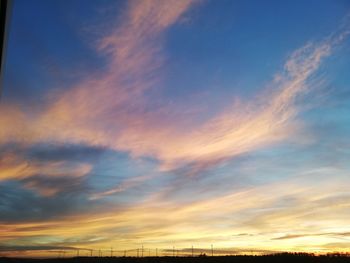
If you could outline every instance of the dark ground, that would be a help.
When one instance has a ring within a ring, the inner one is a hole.
[[[280,262],[284,263],[293,262],[318,263],[336,262],[350,262],[350,256],[348,255],[315,256],[307,255],[271,255],[267,256],[218,256],[210,257],[212,256],[202,257],[146,257],[142,258],[130,257],[86,257],[64,258],[38,259],[8,258],[0,258],[0,263],[57,263],[61,262],[66,263],[138,263],[208,263],[265,263],[270,262],[275,263]]]

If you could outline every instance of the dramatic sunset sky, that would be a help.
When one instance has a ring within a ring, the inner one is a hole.
[[[101,250],[107,256],[112,246],[118,256],[126,249],[130,256],[143,245],[146,255],[155,253],[156,248],[164,254],[174,247],[184,254],[193,246],[203,252],[213,244],[216,253],[251,253],[281,251],[303,251],[312,252],[345,251],[350,248],[350,4],[347,0],[272,1],[232,0],[139,0],[132,1],[41,0],[15,0],[13,4],[0,106],[0,255],[23,256],[57,256],[64,249],[67,255],[75,255],[79,247],[81,255],[89,254],[88,249]]]

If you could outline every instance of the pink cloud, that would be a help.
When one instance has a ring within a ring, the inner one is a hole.
[[[135,157],[150,156],[160,160],[162,164],[161,168],[165,170],[173,169],[186,164],[193,164],[199,170],[223,160],[262,148],[289,138],[299,127],[292,121],[299,110],[295,103],[295,98],[309,89],[307,81],[319,67],[323,59],[331,53],[332,47],[347,35],[347,31],[335,37],[327,39],[319,44],[308,44],[292,54],[286,63],[284,71],[278,75],[268,88],[251,101],[235,103],[224,111],[194,127],[189,127],[183,124],[189,122],[184,114],[182,120],[170,113],[179,110],[174,106],[162,105],[159,110],[146,110],[151,103],[144,94],[162,80],[157,71],[162,65],[162,39],[166,30],[175,23],[197,1],[131,1],[126,12],[119,21],[119,25],[99,41],[98,52],[108,55],[109,63],[106,72],[99,76],[92,75],[62,94],[55,94],[58,99],[52,100],[45,112],[31,117],[12,106],[2,106],[1,126],[0,142],[17,141],[30,144],[45,141],[60,143],[82,143],[107,147],[120,151],[126,151]]]

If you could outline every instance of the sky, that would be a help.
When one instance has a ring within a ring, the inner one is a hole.
[[[66,255],[95,255],[99,249],[108,256],[112,247],[114,255],[135,255],[143,246],[145,255],[170,255],[174,247],[181,256],[189,254],[193,245],[195,253],[210,253],[212,245],[216,254],[239,253],[268,253],[276,251],[321,252],[348,251],[350,244],[350,149],[350,2],[345,0],[299,1],[177,0],[107,1],[17,0],[13,2],[0,106],[0,255],[46,257]]]

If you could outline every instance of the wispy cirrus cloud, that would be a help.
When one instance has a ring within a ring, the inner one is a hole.
[[[193,171],[203,169],[223,160],[279,142],[290,137],[298,127],[292,120],[300,110],[295,103],[297,97],[309,90],[308,81],[320,66],[324,58],[330,55],[333,47],[348,35],[348,30],[317,44],[310,43],[293,53],[285,64],[284,70],[277,75],[265,92],[260,93],[253,101],[237,102],[224,111],[194,127],[186,127],[181,124],[186,122],[164,114],[163,108],[148,110],[149,102],[143,93],[161,82],[156,72],[162,64],[161,40],[167,28],[176,22],[183,13],[193,5],[193,1],[172,2],[172,8],[162,2],[145,1],[143,2],[131,2],[126,13],[121,20],[121,25],[99,41],[98,50],[109,56],[109,66],[102,76],[88,78],[62,94],[55,94],[59,96],[41,115],[29,116],[14,107],[2,106],[2,111],[16,118],[2,117],[2,140],[29,143],[36,143],[44,141],[83,143],[111,148],[118,151],[125,151],[134,156],[150,156],[160,160],[162,169],[167,170],[189,165]],[[168,108],[167,113],[176,109]]]
[[[82,182],[82,178],[89,174],[92,169],[92,165],[86,162],[77,162],[70,160],[39,160],[31,159],[17,152],[8,152],[4,151],[0,157],[0,183],[8,181],[17,181],[22,183],[24,188],[33,190],[42,196],[52,196],[60,192],[70,189],[78,184],[78,182]]]
[[[18,105],[0,104],[1,115],[0,120],[0,144],[4,145],[13,143],[24,151],[33,150],[32,156],[38,149],[37,144],[51,143],[60,149],[62,145],[81,143],[94,146],[102,146],[98,149],[111,148],[105,143],[111,144],[118,136],[121,127],[137,122],[139,118],[134,110],[140,111],[144,108],[142,94],[153,85],[154,80],[147,76],[159,67],[158,58],[162,33],[179,19],[178,18],[197,1],[175,1],[166,3],[162,2],[146,1],[141,2],[131,1],[126,12],[117,22],[121,22],[120,26],[113,28],[109,34],[98,41],[98,52],[108,56],[108,66],[106,72],[99,76],[87,77],[66,92],[50,94],[46,104],[40,113],[36,112],[27,113]],[[41,194],[48,195],[54,194],[61,189],[53,188],[53,184],[45,186],[36,179],[43,176],[79,177],[88,174],[92,165],[74,160],[61,160],[36,160],[29,156],[24,157],[15,152],[4,154],[1,158],[0,180],[22,180],[27,187],[38,190]],[[50,158],[50,152],[42,154]]]
[[[0,129],[0,144],[16,143],[26,148],[36,144],[49,142],[54,145],[71,144],[84,144],[103,149],[108,148],[118,151],[124,151],[135,157],[153,157],[159,161],[161,169],[166,171],[185,167],[184,174],[194,174],[230,158],[275,144],[291,137],[299,127],[293,122],[300,109],[296,104],[297,98],[313,88],[309,86],[310,79],[319,68],[323,60],[332,53],[333,48],[350,33],[346,30],[327,38],[319,43],[310,43],[292,53],[285,64],[283,69],[265,89],[251,101],[234,100],[233,104],[212,118],[206,119],[197,125],[189,127],[185,125],[192,116],[183,115],[179,118],[171,113],[180,111],[175,106],[163,104],[158,108],[150,107],[151,103],[145,93],[154,87],[162,85],[161,78],[158,73],[162,65],[162,41],[168,28],[178,21],[197,1],[175,1],[170,4],[160,1],[129,2],[127,11],[120,17],[120,25],[112,29],[110,33],[98,41],[97,51],[109,58],[105,73],[88,76],[76,85],[62,93],[56,92],[50,95],[47,104],[40,113],[27,113],[20,108],[13,105],[1,105]],[[92,169],[91,165],[83,162],[53,161],[43,163],[36,161],[29,162],[17,156],[10,155],[2,158],[1,180],[19,179],[27,188],[38,191],[42,195],[47,196],[54,195],[63,189],[52,183],[43,184],[42,176],[55,177],[81,177],[87,175]],[[122,185],[93,194],[92,199],[96,199],[121,192],[153,177],[148,175],[125,181]]]
[[[308,176],[301,174],[297,177],[286,181],[241,189],[227,195],[220,196],[206,200],[189,201],[180,203],[154,197],[132,207],[110,208],[97,214],[86,210],[84,214],[67,216],[64,220],[53,220],[49,222],[24,222],[17,224],[10,222],[3,225],[6,231],[1,234],[5,238],[11,233],[12,237],[7,237],[8,240],[25,238],[29,239],[34,236],[52,236],[60,240],[76,239],[75,246],[94,247],[109,248],[111,243],[117,243],[121,246],[130,247],[136,247],[141,242],[147,246],[157,246],[164,249],[169,243],[180,244],[190,244],[194,241],[199,248],[201,244],[214,243],[216,247],[229,248],[235,241],[235,247],[239,250],[259,248],[265,250],[290,250],[298,236],[298,244],[304,244],[306,249],[316,249],[324,244],[332,242],[348,235],[349,229],[346,225],[349,214],[347,208],[349,201],[349,196],[346,191],[348,179],[345,175],[341,185],[327,176],[331,170],[311,172]],[[47,240],[48,245],[58,245],[54,238]],[[89,239],[94,236],[101,238],[89,243],[84,238]],[[44,242],[45,238],[35,238]],[[309,181],[316,182],[310,185]]]
[[[316,179],[318,173],[325,173],[327,178],[320,178],[319,184],[303,181],[309,174],[301,174],[298,181],[279,182],[256,187],[238,184],[241,179],[234,171],[229,171],[220,185],[226,184],[224,192],[215,180],[202,182],[201,188],[195,183],[188,185],[186,180],[198,179],[187,175],[195,175],[230,159],[268,147],[292,138],[300,127],[295,118],[303,109],[297,104],[300,97],[317,89],[312,81],[324,61],[350,32],[346,28],[319,42],[309,43],[292,53],[288,58],[281,71],[272,76],[273,80],[267,85],[256,88],[262,91],[249,100],[232,97],[232,103],[214,115],[194,110],[195,105],[168,104],[159,90],[166,89],[162,76],[166,52],[164,41],[169,28],[180,21],[199,1],[129,1],[123,14],[114,21],[109,32],[96,41],[96,53],[107,60],[103,73],[89,72],[75,85],[47,94],[45,105],[38,111],[29,112],[17,105],[0,104],[0,145],[15,144],[22,150],[3,153],[0,157],[0,220],[5,231],[0,234],[0,239],[20,244],[21,239],[38,240],[47,245],[46,249],[67,244],[109,247],[113,241],[123,246],[136,246],[141,242],[163,245],[175,241],[183,244],[199,240],[227,248],[234,237],[238,247],[247,247],[250,242],[269,251],[277,247],[287,248],[295,238],[316,239],[315,233],[348,233],[348,228],[326,229],[330,225],[346,225],[349,214],[346,209],[349,202],[346,186],[348,181],[345,177],[332,184],[331,174],[340,175],[343,170],[332,169],[310,172]],[[122,180],[110,180],[125,172],[119,167],[104,170],[108,178],[108,186],[101,184],[91,191],[83,184],[98,177],[99,171],[92,175],[96,156],[109,149],[116,152],[126,152],[132,161],[150,156],[157,169],[138,174],[121,175]],[[137,203],[130,207],[118,203],[128,198],[126,191],[140,187],[147,195],[137,195]],[[323,240],[316,240],[314,244],[321,245],[335,237],[321,234]],[[175,175],[175,180],[161,181],[158,176]],[[311,212],[317,216],[317,222],[308,220]],[[157,178],[150,190],[145,183]],[[182,194],[191,197],[179,200]],[[176,190],[177,195],[168,194]],[[288,234],[290,229],[294,230],[293,234]],[[23,151],[31,154],[18,154]]]
[[[332,232],[328,233],[318,233],[302,234],[304,233],[298,234],[290,234],[274,238],[272,239],[275,240],[280,240],[291,239],[307,237],[320,236],[326,236],[339,237],[341,238],[350,236],[350,232]]]

